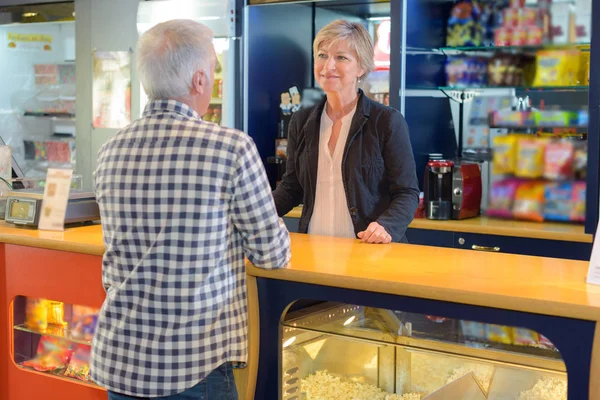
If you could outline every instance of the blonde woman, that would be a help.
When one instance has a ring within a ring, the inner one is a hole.
[[[414,159],[405,120],[398,111],[367,98],[359,88],[360,84],[374,67],[372,38],[361,24],[336,19],[317,34],[313,44],[315,80],[327,95],[320,104],[294,113],[289,125],[287,167],[281,183],[273,193],[278,213],[281,217],[302,202],[304,206],[299,223],[299,232],[320,235],[357,238],[368,243],[406,242],[405,233],[417,207],[419,192]]]

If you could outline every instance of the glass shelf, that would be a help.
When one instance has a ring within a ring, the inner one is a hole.
[[[85,340],[78,338],[71,337],[68,326],[62,327],[49,325],[46,331],[40,331],[33,329],[28,328],[25,324],[14,326],[14,329],[26,332],[35,334],[42,335],[64,339],[69,341],[75,343],[86,345],[91,345],[91,340]]]
[[[100,389],[105,390],[92,381],[86,381],[74,378],[69,376],[65,376],[64,374],[67,369],[67,367],[57,369],[53,371],[37,371],[36,369],[18,364],[17,363],[18,368],[26,371],[40,374],[55,378],[62,379],[90,386],[91,387]]]
[[[512,52],[516,53],[533,52],[540,50],[552,50],[571,49],[576,48],[582,51],[590,52],[590,43],[575,43],[571,44],[528,45],[522,46],[485,46],[463,47],[443,47],[439,50],[446,54],[454,53],[477,52]]]
[[[531,92],[585,92],[589,91],[589,86],[559,86],[537,87],[508,87],[496,86],[474,87],[462,87],[445,86],[437,88],[440,90],[445,91],[466,91],[483,92],[489,90],[497,90],[502,89],[509,90],[514,89],[512,90]],[[435,89],[430,87],[429,89]]]

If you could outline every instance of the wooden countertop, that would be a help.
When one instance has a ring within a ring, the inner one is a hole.
[[[63,232],[43,231],[33,229],[16,227],[3,221],[0,221],[0,242],[4,243],[20,245],[64,251],[94,255],[103,255],[104,251],[104,247],[101,224],[69,228]]]
[[[288,269],[268,271],[248,265],[248,274],[253,276],[408,296],[573,318],[600,321],[600,286],[585,284],[588,262],[497,253],[467,252],[465,250],[402,244],[376,245],[363,244],[359,240],[292,234],[292,260]]]
[[[506,220],[490,218],[483,216],[482,217],[460,220],[439,221],[426,219],[414,219],[408,228],[447,231],[518,237],[578,242],[589,243],[593,243],[593,235],[584,233],[584,225],[547,222],[542,223],[522,221]],[[302,206],[297,206],[285,216],[292,218],[300,218],[302,210]]]

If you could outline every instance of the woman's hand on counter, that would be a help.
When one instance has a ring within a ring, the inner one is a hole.
[[[362,240],[362,242],[368,243],[379,244],[385,244],[390,243],[392,238],[385,229],[385,228],[376,222],[371,222],[366,230],[362,231],[358,233],[358,238]]]

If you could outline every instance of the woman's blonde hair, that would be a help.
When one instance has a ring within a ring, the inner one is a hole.
[[[366,72],[359,78],[363,79],[375,69],[374,58],[374,47],[372,39],[365,27],[359,23],[355,23],[344,20],[335,20],[327,25],[318,32],[313,43],[313,50],[315,59],[321,46],[325,44],[330,45],[340,41],[347,41],[350,47],[356,54],[359,67]]]

